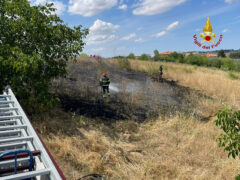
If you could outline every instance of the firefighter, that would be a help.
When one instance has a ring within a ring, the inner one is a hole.
[[[102,77],[100,79],[100,85],[102,88],[103,93],[103,97],[107,97],[105,96],[110,95],[109,90],[110,81],[108,77],[107,78],[107,73],[103,73]]]
[[[163,79],[162,77],[163,73],[163,67],[164,66],[160,65],[159,70],[159,79],[162,83]]]

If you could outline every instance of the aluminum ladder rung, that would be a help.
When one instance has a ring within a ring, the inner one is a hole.
[[[5,130],[19,129],[26,129],[27,127],[27,125],[13,125],[11,126],[6,126],[0,127],[0,131]]]
[[[21,143],[16,143],[6,144],[0,145],[0,150],[3,151],[2,149],[11,149],[9,148],[13,149],[12,148],[22,147],[27,145],[27,142],[19,142]]]
[[[35,176],[49,175],[51,171],[50,169],[42,169],[44,170],[40,170],[28,172],[24,173],[18,174],[7,176],[4,177],[4,180],[21,180],[23,179],[37,177]]]
[[[8,108],[10,106],[7,104],[0,104],[0,108]]]
[[[11,97],[11,95],[0,95],[0,99],[1,98]]]
[[[21,130],[10,130],[8,131],[1,131],[0,133],[0,137],[4,135],[12,135],[16,134],[21,133]]]
[[[21,116],[0,116],[0,120],[9,119],[19,119],[23,117]]]
[[[13,101],[8,101],[4,100],[6,101],[0,101],[0,104],[11,104],[15,102]]]
[[[0,143],[16,142],[19,141],[32,141],[33,139],[33,137],[31,136],[27,136],[29,137],[22,137],[16,138],[12,138],[8,139],[10,138],[4,139],[0,139]]]
[[[0,121],[0,125],[9,124],[18,122],[15,120],[6,120],[4,121]]]
[[[9,111],[14,110],[18,110],[18,108],[0,108],[0,112],[3,111]]]
[[[10,111],[6,112],[1,112],[0,110],[0,117],[3,116],[12,116],[13,112],[8,112]]]

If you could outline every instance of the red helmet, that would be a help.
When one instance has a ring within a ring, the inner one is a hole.
[[[103,73],[103,76],[106,76],[107,74],[108,73]]]

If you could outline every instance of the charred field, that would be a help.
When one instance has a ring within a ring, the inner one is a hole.
[[[200,98],[212,99],[198,91],[178,85],[173,81],[169,81],[165,79],[160,83],[157,76],[148,76],[148,74],[131,70],[120,69],[117,65],[109,63],[105,60],[101,61],[91,60],[88,61],[81,61],[77,63],[69,63],[68,68],[69,74],[67,78],[61,78],[54,81],[52,90],[55,95],[61,99],[61,108],[68,112],[73,112],[78,115],[82,115],[91,118],[102,120],[106,122],[113,122],[119,120],[133,120],[138,122],[142,122],[148,119],[158,118],[158,116],[167,117],[175,115],[178,112],[182,112],[185,116],[192,115],[201,120],[207,119],[195,111],[198,103],[198,99],[192,97],[196,96]],[[101,88],[99,85],[99,81],[100,77],[103,72],[107,72],[111,81],[110,88],[110,96],[106,100],[102,96]]]

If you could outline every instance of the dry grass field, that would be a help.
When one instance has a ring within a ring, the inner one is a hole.
[[[143,71],[152,74],[157,73],[161,64],[164,68],[164,73],[163,77],[177,82],[178,84],[203,91],[205,93],[213,97],[215,97],[224,102],[228,103],[228,105],[238,108],[240,108],[240,80],[233,79],[229,77],[229,73],[221,70],[195,66],[183,64],[170,63],[158,62],[152,62],[136,60],[130,60],[132,70]],[[117,63],[117,60],[111,60],[112,63]],[[240,73],[234,73],[239,77],[240,77]]]
[[[94,173],[104,175],[106,179],[117,180],[162,180],[169,179],[188,180],[199,179],[224,180],[234,179],[235,175],[239,173],[240,165],[238,160],[227,158],[227,153],[217,146],[216,139],[221,132],[214,124],[215,117],[213,115],[226,103],[232,107],[239,108],[240,106],[239,97],[240,80],[233,80],[228,77],[228,73],[216,70],[191,66],[168,63],[137,61],[131,61],[131,68],[135,70],[147,72],[152,76],[156,73],[160,64],[164,65],[164,78],[171,80],[177,81],[178,84],[202,91],[205,94],[215,98],[205,98],[195,93],[189,93],[189,100],[196,102],[195,111],[207,119],[201,121],[191,114],[187,115],[180,111],[166,116],[159,114],[159,118],[151,118],[142,122],[138,122],[133,120],[104,121],[100,118],[92,118],[77,114],[73,112],[66,112],[60,106],[38,117],[32,117],[33,123],[62,170],[69,180],[75,180],[87,174]],[[110,63],[117,64],[117,60],[109,60]]]

